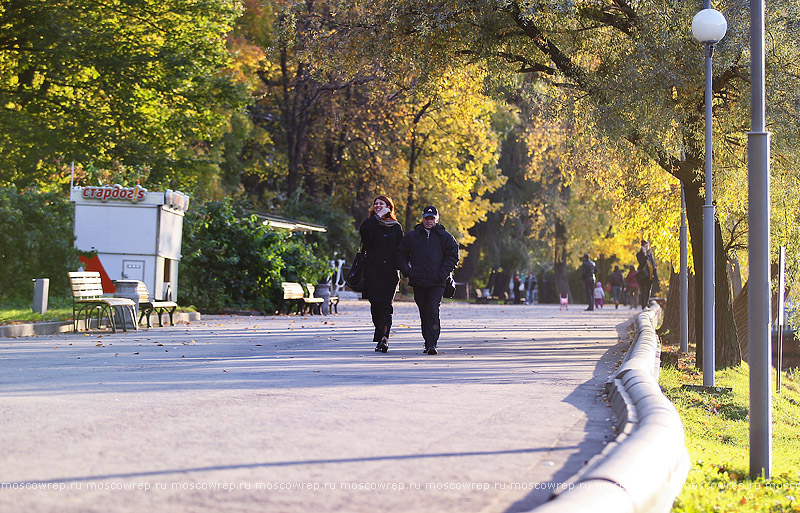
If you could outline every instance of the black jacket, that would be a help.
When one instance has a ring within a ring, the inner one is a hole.
[[[590,282],[594,283],[595,279],[596,271],[596,267],[594,262],[590,259],[585,259],[581,267],[581,279],[585,282]]]
[[[621,270],[616,270],[611,273],[609,280],[611,286],[615,286],[624,287],[624,277]]]
[[[451,234],[447,232],[441,224],[436,224],[430,231],[430,237],[422,224],[418,224],[404,236],[397,249],[396,261],[399,269],[405,275],[409,277],[409,284],[413,287],[426,287],[443,286],[447,277],[455,268],[459,259],[457,243]]]
[[[395,258],[396,250],[403,236],[403,231],[400,225],[385,226],[381,225],[376,217],[371,217],[364,220],[359,229],[362,247],[366,254],[365,279],[365,288],[361,297],[377,302],[389,303],[393,300],[397,284],[399,280]]]
[[[638,263],[637,276],[637,281],[641,283],[652,283],[658,279],[657,272],[652,252],[645,253],[640,249],[636,256]]]

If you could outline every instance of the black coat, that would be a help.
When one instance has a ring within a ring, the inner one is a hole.
[[[638,264],[637,275],[636,274],[637,281],[641,284],[643,283],[648,284],[658,280],[657,271],[652,253],[652,252],[645,253],[640,249],[636,256]]]
[[[402,227],[398,224],[387,226],[381,225],[376,217],[371,217],[364,220],[359,229],[362,247],[366,254],[365,279],[365,288],[361,297],[377,302],[389,303],[393,300],[399,278],[395,258],[397,247],[403,237]]]
[[[413,287],[426,287],[443,286],[447,277],[455,268],[459,261],[458,245],[452,235],[446,231],[442,225],[437,224],[430,230],[430,237],[422,224],[417,224],[414,229],[406,233],[398,247],[396,259],[398,267],[403,274],[409,277],[409,284]]]
[[[595,277],[597,270],[595,264],[591,259],[585,259],[581,267],[581,278],[584,283],[591,282],[593,285],[595,281]]]

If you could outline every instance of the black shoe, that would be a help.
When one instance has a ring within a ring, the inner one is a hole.
[[[383,337],[376,347],[376,352],[378,351],[383,353],[387,353],[388,351],[388,341],[387,337]]]
[[[426,347],[424,348],[423,348],[422,352],[423,354],[427,354],[428,352],[428,348]]]
[[[431,347],[427,350],[427,354],[430,355],[436,355],[437,353],[437,351],[435,347]]]

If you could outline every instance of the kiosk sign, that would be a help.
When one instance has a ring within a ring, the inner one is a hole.
[[[87,187],[83,188],[81,195],[84,199],[94,199],[106,202],[110,200],[129,201],[133,203],[144,200],[147,195],[147,190],[139,185],[132,187],[123,187],[118,184],[111,186]]]

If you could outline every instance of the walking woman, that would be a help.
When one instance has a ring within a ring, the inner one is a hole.
[[[399,279],[395,261],[396,249],[403,237],[403,230],[396,218],[394,204],[390,198],[383,194],[374,199],[368,218],[363,221],[360,227],[361,246],[366,255],[365,276],[365,287],[362,296],[370,301],[372,320],[375,328],[373,341],[377,343],[375,351],[386,353],[388,349],[388,340],[392,323],[393,308],[392,304]]]

